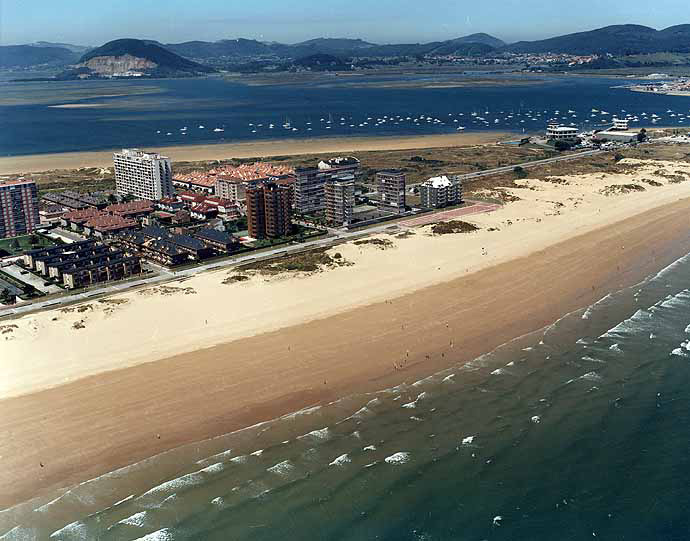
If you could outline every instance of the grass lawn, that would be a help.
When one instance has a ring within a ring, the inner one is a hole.
[[[48,237],[38,234],[28,235],[0,239],[0,257],[11,255],[19,255],[24,252],[33,249],[44,247],[52,246],[56,244],[53,240]],[[36,242],[32,244],[32,239]]]

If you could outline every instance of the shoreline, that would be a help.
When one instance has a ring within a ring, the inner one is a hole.
[[[364,151],[399,150],[480,145],[517,137],[521,134],[504,131],[484,131],[446,134],[399,136],[318,137],[299,139],[260,140],[251,142],[221,143],[202,143],[198,144],[161,146],[151,145],[142,148],[167,154],[175,161],[206,161],[236,158],[254,158],[302,154],[340,153]],[[115,148],[108,150],[20,155],[0,157],[0,174],[27,173],[41,172],[58,169],[75,169],[85,167],[112,167],[112,153],[121,149]]]
[[[459,278],[310,321],[132,367],[111,370],[48,389],[0,401],[0,455],[7,457],[0,481],[8,489],[0,498],[0,509],[36,497],[51,489],[67,486],[195,441],[203,440],[357,392],[372,391],[425,377],[458,362],[467,362],[511,340],[542,328],[567,313],[586,307],[610,292],[636,283],[690,251],[687,216],[690,198],[683,198],[555,244],[546,249],[500,263]],[[410,356],[403,369],[393,368],[408,350]],[[390,322],[383,333],[374,331],[377,321]],[[462,345],[453,350],[453,339]]]

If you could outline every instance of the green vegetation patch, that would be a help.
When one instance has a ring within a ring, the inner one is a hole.
[[[599,191],[601,194],[607,196],[612,196],[626,194],[632,192],[641,192],[646,190],[643,186],[636,184],[625,184],[623,185],[614,185],[608,186]]]
[[[454,221],[442,222],[434,224],[432,228],[432,232],[434,235],[438,235],[462,233],[470,233],[479,230],[478,227],[470,223],[458,220],[452,220]]]
[[[328,269],[352,265],[352,263],[344,259],[341,254],[337,253],[332,256],[327,253],[327,248],[310,251],[288,256],[273,260],[250,263],[239,267],[240,270],[247,272],[255,272],[262,275],[274,275],[293,272],[313,273]]]
[[[354,241],[354,244],[359,246],[364,245],[372,245],[382,250],[392,248],[396,245],[392,241],[388,239],[373,238],[371,239],[365,239]]]
[[[240,282],[244,282],[250,280],[250,277],[245,275],[239,274],[235,275],[233,275],[228,277],[221,282],[224,284],[231,284]]]
[[[45,236],[37,234],[32,234],[16,237],[6,238],[0,239],[0,254],[5,252],[9,255],[18,255],[29,250],[52,246],[56,244],[53,240]]]

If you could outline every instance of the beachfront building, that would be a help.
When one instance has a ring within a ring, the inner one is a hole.
[[[142,272],[140,259],[137,257],[126,256],[121,252],[112,252],[107,258],[103,258],[93,263],[86,263],[83,267],[81,264],[63,269],[62,274],[63,283],[67,288],[72,289],[80,287],[85,287],[89,285],[123,279],[133,276],[138,275]]]
[[[271,238],[286,236],[291,231],[290,208],[290,187],[272,182],[266,182],[247,188],[246,193],[246,208],[249,236],[256,239]]]
[[[359,159],[352,157],[339,157],[319,162],[317,167],[307,168],[299,168],[295,170],[295,187],[294,206],[296,211],[301,214],[307,214],[324,211],[326,203],[325,198],[325,187],[328,180],[339,175],[351,174],[356,178],[360,164]]]
[[[462,184],[457,176],[445,176],[433,177],[421,184],[419,188],[421,199],[421,206],[427,208],[439,208],[454,205],[462,204]]]
[[[628,129],[628,119],[624,119],[614,118],[613,121],[613,126],[609,129],[616,131],[627,131]]]
[[[405,180],[405,174],[399,170],[384,170],[376,173],[376,183],[379,196],[379,209],[399,214],[405,213],[406,203]]]
[[[224,175],[218,175],[215,179],[215,194],[219,197],[233,201],[245,201],[246,188],[248,181],[236,177]]]
[[[607,130],[595,133],[594,140],[599,142],[631,143],[637,141],[639,132],[635,131],[628,131],[628,119],[623,119],[613,118],[613,126],[608,129]]]
[[[548,140],[552,140],[556,141],[560,140],[568,142],[576,142],[580,134],[578,128],[569,126],[562,126],[555,122],[551,122],[548,126],[546,135]]]
[[[152,201],[170,197],[175,194],[172,182],[172,163],[170,159],[157,153],[147,153],[137,149],[124,149],[113,154],[117,193],[124,196],[129,195]]]
[[[40,224],[36,183],[32,180],[12,180],[0,182],[0,238],[16,236],[33,232]]]
[[[325,210],[327,223],[332,226],[345,226],[350,224],[352,220],[355,197],[354,175],[350,174],[346,174],[330,178],[325,185]]]

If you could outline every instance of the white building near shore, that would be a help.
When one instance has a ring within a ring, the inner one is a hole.
[[[141,199],[158,200],[173,196],[175,192],[172,183],[172,174],[171,159],[156,153],[147,153],[137,149],[124,149],[113,154],[117,193],[121,195],[131,195]]]
[[[579,131],[577,127],[563,126],[552,121],[547,128],[547,139],[552,140],[562,140],[570,142],[576,141],[579,135]]]
[[[597,141],[607,142],[630,143],[637,140],[639,131],[630,131],[628,128],[628,119],[622,119],[614,118],[612,127],[604,131],[599,132],[594,135],[594,139]]]

